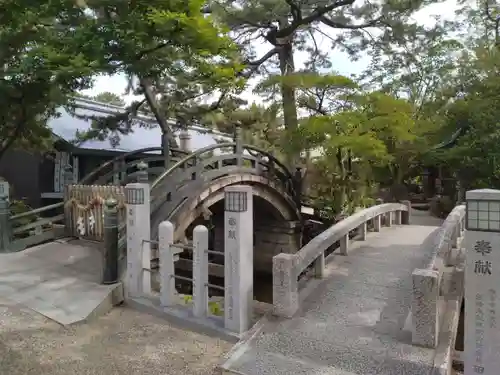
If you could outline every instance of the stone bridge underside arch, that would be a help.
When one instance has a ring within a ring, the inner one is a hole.
[[[265,177],[248,173],[229,175],[213,180],[196,190],[173,212],[157,212],[153,221],[153,235],[156,236],[157,225],[164,220],[169,220],[175,224],[175,240],[180,241],[189,236],[193,226],[205,216],[211,215],[215,233],[215,246],[218,251],[223,251],[224,235],[224,214],[221,208],[224,197],[224,188],[231,185],[243,184],[252,186],[254,199],[254,266],[257,271],[271,272],[272,266],[272,256],[282,252],[297,252],[301,245],[300,209],[290,197],[286,195],[277,183]]]

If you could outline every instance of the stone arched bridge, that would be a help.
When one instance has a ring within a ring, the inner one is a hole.
[[[103,241],[103,230],[102,211],[97,212],[104,199],[111,196],[117,199],[121,210],[122,232],[121,248],[125,250],[124,211],[125,198],[124,185],[145,178],[150,182],[151,216],[151,239],[156,240],[158,224],[162,221],[169,220],[176,224],[175,240],[189,242],[194,226],[203,222],[212,229],[212,238],[215,248],[222,249],[223,227],[223,192],[225,187],[236,184],[252,185],[254,195],[255,269],[271,273],[272,256],[284,252],[295,252],[302,246],[301,181],[300,171],[291,171],[270,153],[251,145],[242,144],[240,130],[236,129],[234,141],[209,146],[192,153],[171,149],[167,158],[160,154],[161,148],[147,148],[125,154],[103,164],[81,179],[77,185],[66,186],[65,202],[34,210],[33,214],[59,213],[54,218],[46,218],[48,224],[55,224],[59,221],[65,225],[64,233],[86,239]],[[8,245],[18,249],[52,238],[54,230],[34,233],[35,223],[26,227],[17,229],[17,244]],[[146,153],[152,155],[137,161],[134,156]],[[56,227],[59,233],[64,230],[60,227]],[[14,217],[14,227],[18,218]]]
[[[15,252],[37,244],[43,244],[26,252],[2,255],[4,271],[18,275],[7,280],[0,274],[0,283],[7,286],[0,294],[13,290],[9,298],[16,298],[30,288],[37,289],[29,293],[38,297],[50,292],[50,285],[44,289],[45,278],[37,274],[45,266],[53,277],[59,275],[53,263],[70,264],[77,262],[93,245],[68,242],[46,242],[63,237],[74,236],[87,240],[102,241],[104,232],[103,211],[105,198],[116,198],[120,227],[119,248],[125,248],[126,183],[136,181],[149,182],[151,234],[154,243],[159,223],[164,220],[175,222],[175,241],[189,240],[193,226],[201,223],[214,228],[211,249],[220,250],[221,218],[224,187],[236,184],[251,184],[254,192],[255,220],[255,268],[272,273],[273,302],[270,307],[276,318],[261,321],[254,330],[221,367],[223,373],[266,375],[271,368],[276,374],[305,373],[381,374],[448,374],[455,341],[459,309],[463,296],[459,283],[461,262],[459,239],[463,233],[464,207],[459,205],[442,225],[434,222],[426,215],[421,223],[418,211],[412,211],[408,204],[383,204],[365,209],[333,226],[305,245],[301,238],[301,219],[300,179],[271,154],[241,142],[237,135],[234,141],[208,147],[191,154],[176,150],[170,150],[168,165],[162,155],[154,155],[141,162],[127,160],[131,153],[104,164],[77,184],[67,187],[65,202],[18,215],[11,215],[5,208],[5,196],[0,188],[0,244],[3,252]],[[85,286],[68,287],[67,297],[72,302],[61,302],[61,297],[50,301],[51,311],[25,296],[22,303],[56,320],[64,314],[65,323],[79,321],[86,310],[81,303],[96,299],[96,293],[85,275]],[[38,269],[29,268],[31,281],[22,283],[22,292],[8,281],[20,279],[19,273],[34,262],[25,260],[37,255]],[[115,175],[123,177],[117,186],[108,184]],[[75,318],[65,305],[72,305],[79,315]],[[87,263],[96,268],[96,256]],[[449,321],[451,325],[439,326],[441,321]],[[67,279],[67,274],[61,272],[60,277]],[[362,241],[353,245],[355,238]],[[142,273],[151,271],[144,267]]]

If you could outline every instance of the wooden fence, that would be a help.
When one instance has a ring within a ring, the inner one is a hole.
[[[122,227],[126,220],[125,189],[123,186],[78,185],[67,185],[65,193],[65,225],[69,235],[89,240],[100,241],[104,241],[104,217],[105,201],[110,198],[116,199],[118,206],[118,222]]]

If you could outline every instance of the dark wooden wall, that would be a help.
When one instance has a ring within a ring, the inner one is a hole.
[[[31,154],[22,150],[8,150],[0,160],[0,176],[7,180],[10,185],[10,199],[25,199],[26,203],[35,208],[39,207],[41,199],[40,196],[40,165],[42,160],[42,156],[35,154]]]

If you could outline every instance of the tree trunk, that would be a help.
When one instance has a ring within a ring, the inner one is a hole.
[[[22,114],[17,121],[17,124],[14,129],[9,136],[6,137],[6,139],[0,141],[0,161],[5,154],[14,144],[22,135],[25,130],[27,119],[25,114],[26,112],[24,108],[21,103],[21,110]]]
[[[337,209],[340,215],[345,215],[346,202],[348,198],[348,191],[347,187],[349,180],[348,174],[344,162],[344,156],[342,148],[338,148],[336,153],[337,165],[339,170],[340,180],[341,182],[338,191],[338,198],[333,197],[338,206]]]
[[[168,139],[170,148],[178,148],[177,142],[169,125],[167,120],[162,115],[160,111],[159,105],[157,101],[153,92],[151,83],[149,79],[144,78],[140,78],[140,84],[144,92],[145,97],[147,102],[157,121],[161,129],[163,134],[162,145],[163,150],[165,150],[164,139],[166,138]]]
[[[281,86],[282,99],[283,103],[283,110],[284,124],[287,132],[288,144],[294,144],[291,142],[291,136],[298,127],[297,111],[295,93],[294,87],[284,80]],[[279,59],[281,75],[285,77],[292,75],[294,72],[294,61],[292,39],[293,41],[293,36],[289,36],[287,41],[280,45]],[[300,150],[297,150],[295,146],[292,146],[288,153],[286,151],[286,163],[289,168],[293,170],[296,167],[298,167],[299,156]]]

